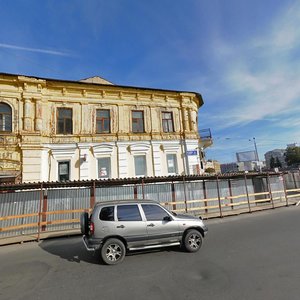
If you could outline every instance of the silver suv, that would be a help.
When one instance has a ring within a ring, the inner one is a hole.
[[[101,249],[101,256],[105,264],[117,264],[123,260],[127,250],[138,250],[179,245],[189,252],[197,252],[201,247],[202,241],[208,230],[201,218],[185,215],[179,215],[169,211],[158,203],[150,200],[124,200],[120,201],[109,201],[96,203],[90,216],[86,213],[82,213],[80,220],[83,237],[83,241],[88,251],[93,251]]]

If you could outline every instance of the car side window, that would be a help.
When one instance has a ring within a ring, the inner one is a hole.
[[[146,204],[142,204],[142,207],[144,211],[146,218],[149,221],[161,221],[165,218],[164,217],[168,216],[167,212],[163,209],[157,205]]]
[[[119,221],[141,221],[142,219],[140,214],[139,209],[137,205],[118,205],[117,208],[117,216]]]
[[[107,207],[103,207],[100,212],[100,220],[107,221],[114,221],[114,206],[109,206]]]

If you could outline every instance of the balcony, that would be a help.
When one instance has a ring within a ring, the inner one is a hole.
[[[198,132],[200,137],[199,144],[200,147],[206,148],[212,145],[213,143],[213,141],[210,128],[206,129],[199,129],[199,131]]]

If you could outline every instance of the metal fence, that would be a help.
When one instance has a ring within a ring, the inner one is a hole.
[[[235,174],[220,176],[183,176],[159,178],[148,178],[102,181],[94,181],[59,183],[48,183],[13,185],[0,185],[0,241],[13,237],[28,237],[39,240],[46,233],[61,231],[68,232],[74,229],[78,231],[80,214],[85,211],[90,211],[96,202],[100,201],[134,199],[152,199],[158,201],[167,208],[178,213],[187,213],[201,216],[205,218],[218,217],[295,204],[300,198],[300,172],[292,173],[277,173]]]

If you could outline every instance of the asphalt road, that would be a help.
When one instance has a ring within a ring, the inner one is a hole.
[[[209,233],[200,252],[193,254],[185,253],[174,248],[151,252],[142,252],[127,255],[123,263],[115,266],[100,265],[98,256],[86,251],[79,237],[64,238],[0,247],[0,299],[70,299],[74,300],[79,299],[153,299],[252,299],[279,299],[300,300],[300,207],[293,206],[270,211],[207,221]]]

